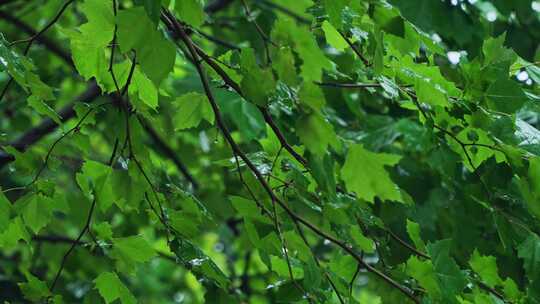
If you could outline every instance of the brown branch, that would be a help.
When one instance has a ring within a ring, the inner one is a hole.
[[[399,243],[399,244],[413,252],[415,254],[426,259],[431,259],[431,257],[425,253],[422,252],[418,250],[411,245],[406,242],[400,238],[394,233],[391,230],[387,229],[386,231],[392,238],[393,239]]]
[[[87,217],[85,224],[82,229],[77,238],[73,242],[69,249],[65,253],[62,258],[60,266],[58,270],[50,287],[51,292],[53,291],[62,272],[64,268],[68,258],[71,253],[80,242],[85,233],[89,230],[92,217],[95,208],[96,202],[96,197],[92,201]]]
[[[297,153],[287,141],[285,137],[273,120],[270,114],[266,108],[258,106],[258,108],[262,114],[266,123],[269,125],[277,137],[283,147],[298,161],[305,166],[307,165],[307,160]],[[237,92],[241,97],[245,98],[245,97],[240,87],[213,59],[200,48],[194,45],[197,55],[201,57],[222,79],[225,83],[227,85]]]
[[[86,242],[79,240],[73,239],[68,237],[56,235],[37,235],[33,237],[32,236],[32,240],[38,242],[44,242],[56,244],[57,243],[72,244],[81,245],[83,246],[87,244]]]
[[[339,31],[339,32],[342,37],[351,48],[353,51],[359,58],[364,64],[367,68],[368,67],[371,65],[369,61],[358,49],[350,39],[341,31]]]
[[[199,56],[190,38],[184,31],[181,25],[173,21],[175,30],[186,45],[191,55],[195,60],[195,65],[205,92],[215,115],[216,124],[221,131],[234,152],[243,160],[272,200],[279,204],[294,221],[297,221],[308,228],[314,233],[336,245],[353,257],[369,271],[383,280],[401,292],[410,299],[416,303],[420,303],[418,299],[407,289],[379,270],[370,265],[361,259],[359,255],[355,252],[351,246],[344,242],[325,232],[310,222],[298,215],[276,195],[266,181],[261,173],[241,149],[232,137],[222,118],[221,112],[214,97],[206,74],[199,60],[197,60]]]

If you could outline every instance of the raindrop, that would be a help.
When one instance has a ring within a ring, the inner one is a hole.
[[[220,242],[216,243],[214,246],[214,250],[217,252],[222,252],[224,249],[224,244]]]
[[[540,13],[540,1],[533,1],[531,4],[532,9],[535,11]]]
[[[193,259],[189,261],[189,265],[190,264],[195,267],[200,266],[206,261],[206,258],[196,259],[198,258],[194,259]]]
[[[489,11],[486,15],[487,20],[490,22],[494,22],[497,18],[497,13],[494,11]]]
[[[460,62],[461,54],[460,52],[452,51],[451,51],[447,53],[447,57],[451,64],[456,65]]]
[[[529,76],[527,72],[525,71],[520,71],[516,76],[518,80],[524,82],[528,80],[529,78]]]

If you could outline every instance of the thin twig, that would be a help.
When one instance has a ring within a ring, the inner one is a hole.
[[[339,32],[342,37],[351,48],[353,51],[359,58],[364,64],[367,68],[368,67],[371,65],[369,61],[360,51],[348,37],[341,31],[339,31]]]
[[[204,91],[207,96],[215,115],[216,123],[234,152],[244,161],[268,194],[270,198],[279,204],[289,215],[293,220],[299,222],[321,237],[327,240],[341,248],[346,252],[353,257],[360,263],[370,272],[382,279],[387,283],[401,292],[415,303],[419,303],[419,300],[407,289],[382,272],[362,260],[358,254],[353,250],[351,246],[344,242],[325,232],[310,222],[296,214],[293,210],[277,197],[256,166],[251,162],[232,137],[222,118],[221,112],[217,104],[213,94],[206,74],[198,58],[197,51],[188,35],[184,31],[182,27],[178,22],[174,22],[175,29],[187,47],[196,64],[195,65],[203,86]]]
[[[75,1],[73,0],[68,0],[64,4],[59,11],[51,21],[41,30],[34,35],[26,39],[15,41],[10,44],[12,46],[19,43],[28,42],[23,52],[23,54],[25,57],[28,53],[34,41],[56,23],[60,18],[69,5]],[[0,100],[1,102],[10,86],[13,82],[14,79],[11,75],[10,78],[4,87],[0,95]]]

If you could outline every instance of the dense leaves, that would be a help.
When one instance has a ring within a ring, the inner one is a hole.
[[[8,303],[436,303],[540,303],[540,1],[468,0],[292,0],[53,0],[0,0],[0,301]]]

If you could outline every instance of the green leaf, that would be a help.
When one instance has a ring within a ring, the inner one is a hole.
[[[122,238],[117,238],[113,239],[113,253],[116,258],[123,261],[127,263],[143,263],[148,261],[153,258],[156,254],[155,250],[151,247],[149,243],[140,235],[131,236]]]
[[[206,96],[199,93],[191,92],[178,97],[175,101],[178,110],[175,116],[175,126],[177,130],[182,130],[198,126],[203,119],[213,125],[214,119],[214,114],[210,104]]]
[[[363,251],[367,253],[373,253],[375,250],[375,245],[374,241],[370,239],[365,236],[364,235],[358,226],[352,226],[350,231],[352,239],[357,246]]]
[[[240,84],[243,93],[248,100],[260,106],[263,106],[267,104],[271,93],[275,92],[276,83],[273,77],[271,70],[267,68],[261,68],[257,63],[254,50],[250,48],[242,50],[240,60],[243,77]]]
[[[206,279],[213,283],[220,288],[226,288],[229,284],[229,280],[220,268],[205,254],[197,247],[187,240],[179,238],[174,238],[170,244],[171,249],[177,257],[179,262],[183,264],[186,268],[191,270],[199,279]]]
[[[331,61],[327,59],[317,44],[314,35],[308,30],[295,24],[293,20],[285,17],[281,17],[274,23],[274,27],[271,34],[271,39],[276,43],[284,46],[288,46],[295,50],[295,51],[302,60],[301,75],[304,81],[320,81],[322,76],[323,69],[332,70],[333,67]]]
[[[134,8],[124,9],[119,11],[116,18],[116,23],[118,27],[117,32],[117,39],[118,45],[123,54],[133,49],[138,50],[144,47],[144,45],[148,42],[147,39],[153,35],[155,31],[154,27],[143,7],[132,7]]]
[[[202,25],[205,19],[205,14],[204,14],[202,2],[199,0],[183,0],[175,2],[175,9],[180,19],[181,20],[194,27],[198,27]]]
[[[420,227],[420,225],[408,219],[406,221],[406,229],[409,236],[413,242],[415,246],[415,247],[421,251],[425,252],[426,248],[424,241],[422,240],[420,232],[421,232]]]
[[[438,298],[440,297],[441,293],[438,282],[436,277],[434,268],[431,261],[423,261],[415,256],[411,256],[408,260],[406,266],[406,270],[408,275],[409,275],[419,282],[419,283],[428,293],[431,296]]]
[[[491,256],[481,256],[477,250],[475,250],[469,261],[471,268],[479,275],[483,282],[492,288],[502,283],[502,279],[498,276],[498,269],[495,257]]]
[[[23,221],[21,217],[16,217],[10,221],[6,229],[0,232],[0,247],[10,249],[16,246],[19,240],[23,240],[29,243],[30,239],[30,236],[27,231]]]
[[[131,50],[135,50],[136,58],[140,66],[142,72],[153,82],[156,87],[159,87],[164,78],[171,72],[174,66],[176,55],[176,49],[173,43],[166,39],[161,32],[156,29],[154,25],[148,17],[144,8],[140,7],[134,7],[118,13],[117,21],[118,29],[118,42],[121,50],[124,54]],[[155,102],[150,102],[150,107],[155,108]]]
[[[120,300],[122,304],[128,304],[137,303],[136,299],[129,290],[122,282],[115,273],[111,272],[102,272],[94,281],[95,287],[103,298],[107,304],[113,302],[118,299]]]
[[[25,299],[35,302],[42,300],[51,295],[51,293],[45,282],[41,281],[30,273],[26,273],[26,277],[27,283],[18,283],[20,289],[23,294]]]
[[[3,231],[8,227],[10,218],[11,218],[11,208],[12,210],[11,204],[7,198],[5,196],[1,188],[0,189],[0,231]]]
[[[37,195],[32,195],[29,199],[24,202],[24,207],[22,211],[22,216],[26,225],[36,234],[50,222],[52,214],[53,208],[53,202],[51,199],[40,194],[35,194]]]
[[[509,79],[505,78],[500,78],[490,85],[486,92],[485,97],[489,104],[494,110],[506,113],[512,113],[520,109],[527,100],[528,99],[524,92],[517,83]]]
[[[298,93],[300,101],[308,106],[312,109],[317,112],[324,106],[326,102],[322,90],[316,85],[310,82],[303,82],[301,87],[299,93]]]
[[[98,162],[88,160],[83,164],[81,172],[76,175],[77,182],[83,193],[89,197],[93,195],[93,198],[96,199],[99,206],[102,211],[106,211],[113,203],[115,201],[111,178],[112,174],[112,168]]]
[[[236,196],[230,196],[229,198],[233,207],[238,213],[241,216],[253,220],[257,220],[264,223],[271,224],[273,223],[263,215],[261,210],[254,201],[246,199],[242,197]]]
[[[536,235],[530,234],[517,248],[519,258],[523,259],[523,267],[530,279],[537,277],[540,272],[540,239]]]
[[[141,69],[152,82],[153,82],[157,88],[163,80],[173,69],[176,56],[176,50],[173,44],[168,40],[163,37],[161,33],[155,32],[148,40],[143,48],[140,49],[137,54],[137,58],[140,63]]]
[[[538,204],[540,197],[540,157],[536,157],[529,160],[529,165],[528,174],[527,178],[517,178],[518,187],[521,193],[525,200],[527,206],[530,211],[535,217],[540,218],[540,204]]]
[[[416,83],[415,88],[417,92],[417,96],[419,101],[435,106],[448,106],[449,104],[446,96],[444,91],[439,87],[435,84],[429,81],[421,79],[418,79]]]
[[[220,91],[218,95],[216,96],[218,100],[218,105],[226,119],[228,119],[236,126],[237,130],[241,133],[243,138],[247,141],[260,138],[266,135],[266,123],[263,116],[257,106],[252,103],[246,101],[233,92],[227,91]]]
[[[107,72],[109,63],[105,55],[105,50],[107,46],[112,40],[114,33],[114,17],[112,5],[106,2],[98,0],[86,0],[81,6],[81,11],[84,12],[88,22],[79,27],[79,31],[67,30],[65,32],[70,39],[71,44],[72,58],[79,73],[87,80],[95,76],[98,83],[103,88],[110,76]]]
[[[50,118],[58,124],[62,124],[61,119],[61,118],[57,112],[40,98],[34,95],[33,95],[28,98],[28,105],[31,107],[37,112],[42,115],[44,115]]]
[[[345,40],[337,30],[328,21],[324,21],[322,25],[322,28],[324,32],[327,41],[330,45],[336,49],[341,51],[345,50],[348,46],[347,42]]]
[[[108,222],[102,222],[96,225],[93,225],[93,229],[100,238],[107,240],[112,240],[113,236],[113,234],[111,226]]]
[[[321,156],[325,154],[330,145],[335,148],[338,146],[337,137],[331,124],[325,120],[323,116],[317,113],[311,113],[300,118],[297,122],[297,133],[300,139],[308,149],[317,156]]]
[[[450,256],[450,250],[451,240],[440,240],[435,243],[429,244],[427,247],[428,252],[431,257],[436,277],[438,282],[444,299],[450,303],[455,302],[456,298],[455,296],[461,292],[466,285],[467,282],[463,273],[459,268],[455,261]]]
[[[393,166],[398,163],[401,157],[397,155],[382,153],[375,153],[364,149],[362,145],[352,145],[347,154],[346,160],[341,172],[341,176],[348,190],[355,192],[357,197],[373,203],[375,197],[385,200],[403,202],[403,198],[397,185],[391,180],[389,175],[384,166]]]
[[[2,33],[0,33],[0,58],[1,58],[0,62],[1,72],[8,72],[12,77],[18,81],[25,78],[26,71],[25,67],[21,61],[21,56],[17,53],[11,48],[9,46],[10,43],[7,41]]]
[[[323,3],[325,10],[329,17],[330,22],[336,27],[339,29],[342,25],[342,13],[346,6],[349,4],[350,0],[324,0]]]
[[[155,110],[158,106],[158,91],[156,87],[152,81],[137,68],[134,73],[133,77],[132,82],[129,88],[130,94],[137,93],[139,98],[149,107]]]

